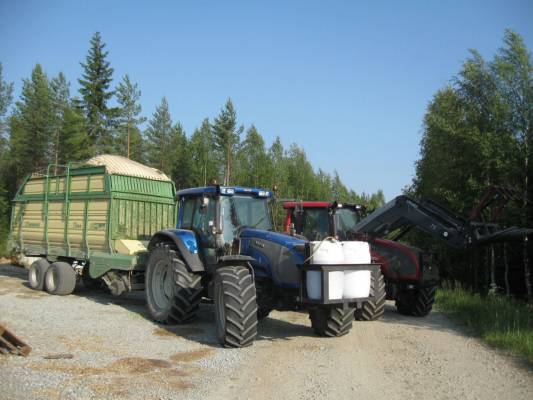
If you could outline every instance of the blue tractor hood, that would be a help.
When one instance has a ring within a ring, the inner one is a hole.
[[[256,273],[256,277],[272,279],[275,285],[284,288],[298,288],[300,281],[300,270],[299,266],[305,262],[305,244],[309,242],[307,240],[280,233],[249,228],[245,228],[240,231],[241,253],[252,257],[256,260],[253,262]]]
[[[292,249],[295,245],[304,245],[309,242],[307,240],[281,233],[270,231],[261,230],[252,228],[245,228],[241,230],[240,238],[258,238],[270,241],[284,246]]]

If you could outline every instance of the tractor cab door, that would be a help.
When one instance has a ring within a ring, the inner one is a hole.
[[[216,265],[215,239],[214,234],[216,202],[215,198],[204,196],[196,196],[194,197],[186,198],[182,203],[183,210],[181,224],[181,228],[192,230],[195,234],[198,244],[198,249],[200,257],[208,269],[212,266]]]

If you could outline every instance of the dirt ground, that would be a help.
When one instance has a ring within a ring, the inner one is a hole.
[[[466,335],[438,310],[421,319],[401,316],[396,313],[393,304],[388,304],[384,318],[374,322],[357,322],[349,334],[340,338],[321,338],[314,336],[306,313],[274,312],[259,325],[259,336],[253,346],[245,349],[224,349],[219,347],[212,328],[213,310],[211,305],[202,305],[198,320],[186,326],[160,326],[149,320],[145,312],[143,293],[134,293],[117,299],[100,291],[89,291],[80,286],[73,295],[62,297],[34,291],[27,286],[25,269],[0,264],[0,321],[33,347],[29,357],[0,355],[0,399],[325,399],[533,399],[533,371],[519,360],[487,347],[478,340]]]

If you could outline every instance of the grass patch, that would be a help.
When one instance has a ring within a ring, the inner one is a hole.
[[[497,295],[490,295],[483,297],[478,294],[473,294],[461,288],[445,288],[437,290],[436,303],[439,309],[450,315],[451,318],[466,326],[469,332],[482,338],[491,345],[508,350],[515,354],[525,356],[529,363],[533,366],[533,307],[523,302]]]

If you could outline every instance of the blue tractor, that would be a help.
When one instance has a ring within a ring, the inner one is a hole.
[[[179,212],[176,228],[159,231],[152,237],[148,247],[149,257],[146,268],[145,289],[148,310],[151,318],[160,323],[179,324],[188,322],[196,316],[202,298],[210,299],[214,302],[217,336],[223,346],[230,347],[242,347],[250,345],[256,337],[258,320],[266,317],[271,310],[308,310],[313,330],[320,336],[341,336],[351,329],[355,308],[371,298],[370,292],[358,296],[338,294],[339,276],[342,293],[342,285],[349,286],[355,283],[342,283],[343,275],[357,271],[365,271],[369,274],[376,274],[379,269],[375,264],[316,263],[313,254],[324,244],[311,242],[301,236],[274,232],[269,209],[272,193],[266,189],[214,186],[186,189],[178,192]]]

